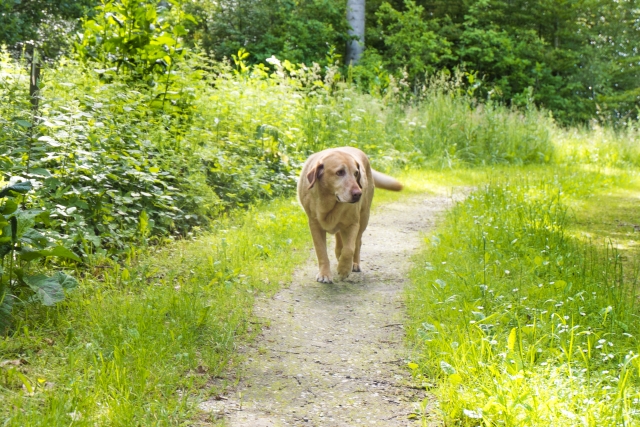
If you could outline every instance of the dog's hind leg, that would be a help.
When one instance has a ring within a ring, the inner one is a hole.
[[[340,232],[336,232],[335,237],[335,251],[336,259],[340,259],[341,254],[343,246],[342,236],[341,236]]]
[[[352,272],[361,272],[361,265],[360,267],[361,260],[360,258],[362,242],[362,238],[363,234],[367,227],[369,219],[369,212],[368,207],[362,214],[360,220],[359,228],[355,244],[354,257],[353,261],[353,265]]]

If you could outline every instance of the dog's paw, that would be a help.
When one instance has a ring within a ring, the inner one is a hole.
[[[346,280],[349,276],[350,272],[342,273],[338,272],[337,276],[336,274],[336,279],[338,282]]]
[[[355,272],[360,272],[362,271],[359,264],[357,263],[353,263],[352,271]]]
[[[316,277],[316,281],[321,283],[325,283],[329,284],[334,282],[333,281],[331,275],[320,273],[318,273]]]

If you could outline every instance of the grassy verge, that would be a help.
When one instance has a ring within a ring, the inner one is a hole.
[[[413,276],[416,285],[409,295],[412,338],[420,346],[425,357],[410,366],[437,393],[446,422],[475,425],[481,422],[514,425],[584,424],[599,425],[636,419],[637,343],[633,332],[638,328],[633,301],[634,261],[632,231],[624,231],[629,243],[614,254],[588,244],[619,229],[619,223],[635,223],[633,205],[640,191],[637,175],[616,171],[595,171],[561,168],[530,167],[523,169],[464,169],[442,172],[408,170],[395,174],[405,185],[404,193],[377,191],[376,206],[426,192],[442,193],[455,186],[474,186],[482,189],[448,216],[444,226],[429,242],[437,244],[421,255]],[[199,416],[194,404],[216,391],[204,385],[234,361],[234,344],[252,333],[251,314],[254,295],[273,292],[308,255],[308,234],[304,215],[295,201],[285,200],[258,207],[217,223],[214,232],[190,241],[177,242],[164,249],[136,250],[123,263],[97,262],[86,271],[83,286],[64,303],[52,309],[28,305],[20,312],[13,334],[0,340],[0,417],[7,426],[101,425],[178,425]]]
[[[259,207],[217,224],[215,232],[191,241],[178,242],[160,250],[141,251],[128,259],[121,268],[114,264],[93,265],[80,289],[61,305],[49,309],[29,304],[21,311],[13,335],[0,339],[0,418],[5,426],[107,425],[112,426],[155,425],[179,425],[194,415],[194,400],[211,391],[202,386],[231,362],[236,338],[249,333],[253,297],[258,293],[274,291],[282,281],[287,281],[296,264],[308,257],[306,221],[297,202],[286,200]]]
[[[85,277],[80,287],[64,303],[52,308],[27,304],[17,311],[13,333],[0,339],[0,397],[4,403],[0,408],[0,419],[8,426],[105,425],[114,426],[147,425],[177,425],[199,416],[194,404],[216,391],[204,385],[234,362],[234,348],[239,339],[246,339],[252,332],[251,315],[254,295],[273,292],[288,280],[295,266],[308,257],[309,237],[304,214],[296,201],[287,199],[251,209],[232,218],[217,222],[213,231],[194,240],[175,242],[164,248],[139,248],[117,263],[104,259],[95,262],[82,272]],[[454,172],[443,174],[408,171],[398,176],[407,185],[404,193],[376,192],[376,206],[410,195],[443,189],[460,183],[467,172]]]
[[[638,259],[618,249],[615,244],[592,244],[581,236],[585,228],[593,228],[584,220],[591,212],[580,207],[601,205],[603,199],[624,189],[627,193],[640,194],[637,175],[621,171],[594,171],[562,167],[554,169],[532,168],[493,174],[489,182],[451,212],[438,232],[426,239],[430,247],[417,256],[412,276],[414,284],[408,295],[410,339],[419,347],[421,357],[408,366],[438,398],[440,410],[438,416],[446,425],[569,426],[631,425],[640,421],[638,401],[640,397],[638,341],[635,335],[640,324],[637,314]],[[601,216],[613,217],[624,210],[623,204],[598,208]],[[604,227],[599,231],[603,236],[617,226],[605,221],[599,221]],[[422,413],[426,423],[430,414]]]

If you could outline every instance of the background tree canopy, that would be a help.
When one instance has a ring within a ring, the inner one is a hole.
[[[552,111],[557,120],[564,123],[584,122],[594,118],[619,123],[638,117],[640,101],[640,54],[640,8],[635,0],[367,0],[366,49],[363,59],[353,72],[356,81],[364,91],[384,91],[390,75],[403,80],[408,90],[416,93],[431,75],[460,68],[472,76],[468,83],[473,94],[481,100],[491,99],[510,105],[523,106],[531,102]],[[346,0],[207,0],[177,1],[163,2],[180,8],[197,18],[186,38],[187,43],[200,45],[218,59],[229,58],[241,48],[250,53],[248,63],[263,62],[272,55],[296,63],[327,65],[341,55],[349,38],[346,18]],[[52,57],[69,45],[68,38],[77,29],[81,17],[95,12],[96,0],[37,1],[1,0],[0,5],[0,42],[14,47],[27,40],[35,40]],[[141,2],[121,1],[124,6]]]

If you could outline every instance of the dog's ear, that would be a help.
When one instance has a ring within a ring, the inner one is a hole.
[[[362,189],[361,179],[362,173],[362,169],[359,163],[356,161],[357,168],[356,179],[358,186]]]
[[[324,164],[320,162],[318,162],[315,167],[311,169],[307,175],[307,178],[310,184],[308,188],[311,189],[315,184],[316,180],[320,179],[324,173]]]

